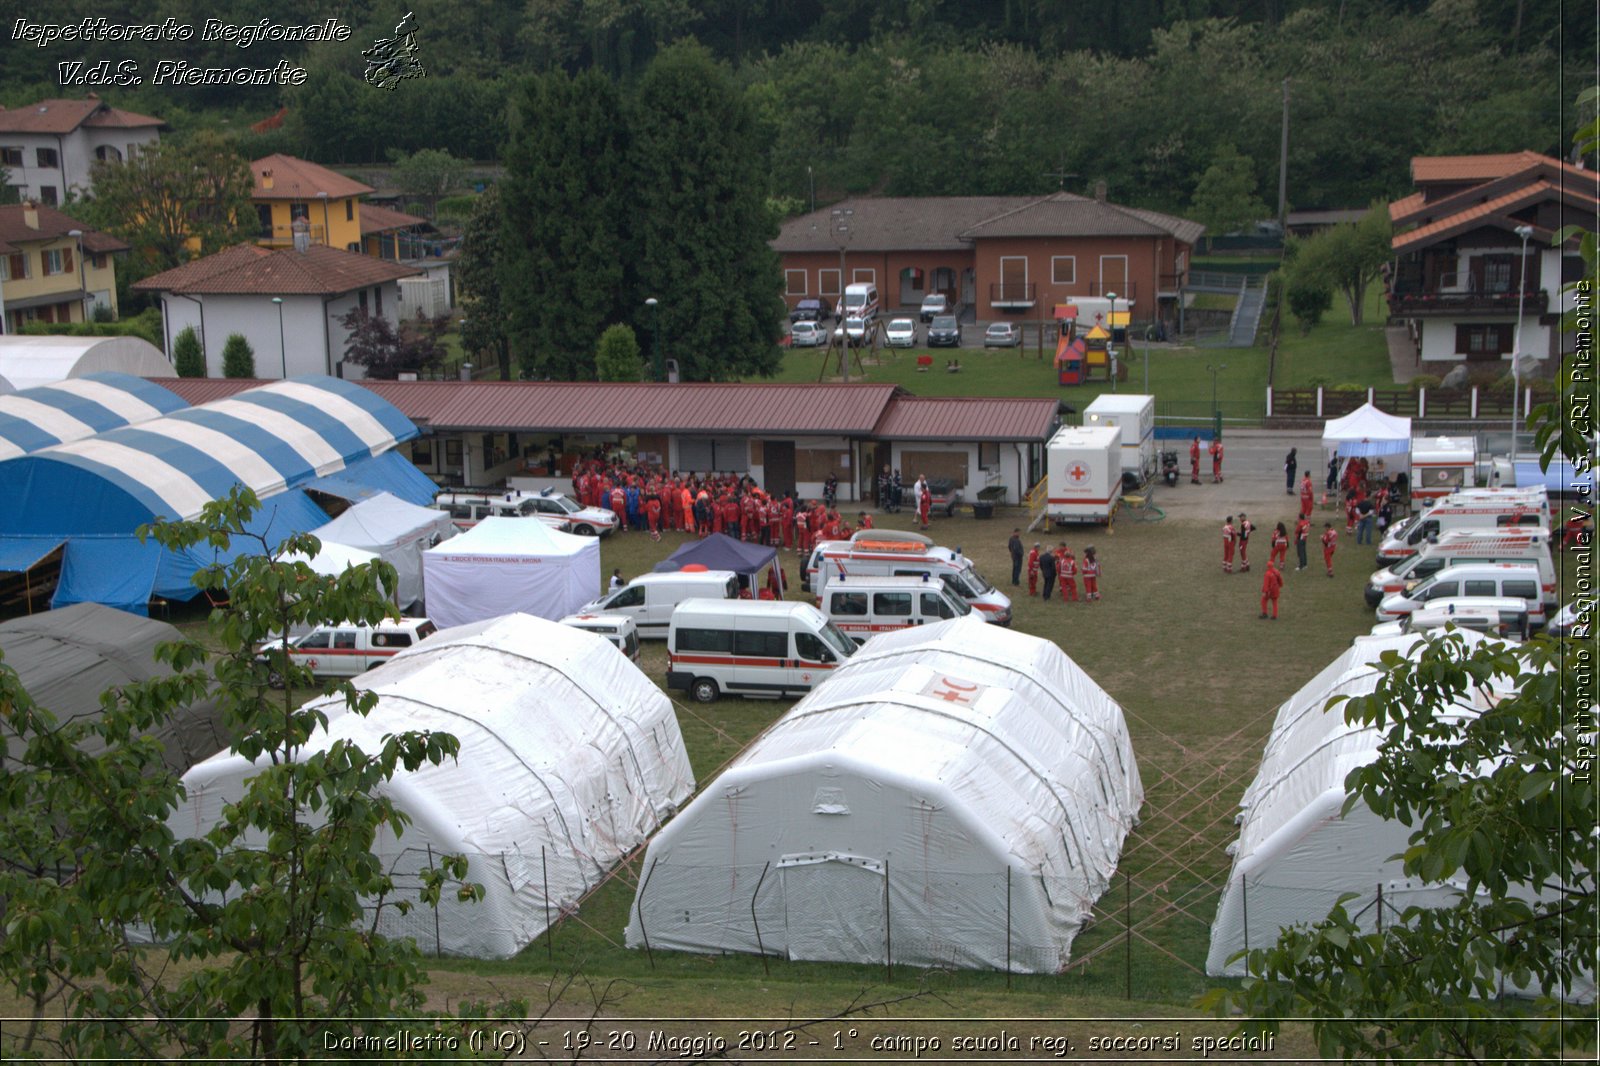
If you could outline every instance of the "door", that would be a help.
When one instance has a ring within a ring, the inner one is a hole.
[[[792,492],[796,489],[795,472],[795,446],[793,441],[775,441],[769,440],[763,442],[765,490],[775,498],[780,498],[787,492]]]
[[[787,856],[778,862],[785,904],[786,932],[789,958],[799,961],[831,961],[882,964],[886,958],[886,882],[884,865],[880,860],[837,853]]]

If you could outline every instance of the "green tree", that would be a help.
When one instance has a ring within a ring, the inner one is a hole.
[[[158,652],[170,673],[107,693],[103,717],[57,721],[20,691],[14,672],[0,666],[0,705],[6,709],[5,758],[0,768],[0,830],[8,862],[0,865],[0,896],[6,900],[6,936],[0,939],[0,973],[16,994],[61,1018],[46,1035],[65,1059],[302,1059],[323,1051],[326,1037],[392,1031],[396,1017],[424,1017],[418,988],[426,978],[414,941],[388,939],[373,930],[373,908],[436,903],[447,889],[464,899],[481,898],[481,889],[464,883],[465,859],[445,855],[426,873],[420,897],[404,900],[370,849],[375,832],[403,833],[410,819],[382,791],[392,776],[455,756],[455,738],[439,733],[397,732],[370,753],[343,741],[320,747],[313,738],[328,722],[323,711],[302,703],[302,693],[319,685],[284,654],[260,663],[257,647],[294,627],[343,620],[373,623],[392,613],[393,568],[381,561],[326,578],[286,554],[316,555],[318,541],[302,534],[273,547],[245,530],[258,504],[252,492],[241,490],[206,506],[199,519],[144,530],[167,551],[241,552],[233,563],[198,572],[198,586],[229,591],[229,604],[212,612],[208,631],[166,645]],[[210,831],[180,839],[168,820],[183,796],[179,779],[163,767],[160,746],[148,737],[169,722],[174,708],[216,697],[233,752],[255,761],[256,773]],[[347,713],[367,715],[377,700],[345,683],[320,686],[342,696]],[[144,948],[129,940],[131,928],[146,929],[160,947]],[[268,683],[274,671],[290,683],[275,690]]]
[[[715,380],[750,374],[770,374],[778,367],[782,282],[778,259],[767,243],[777,234],[776,220],[766,211],[758,162],[762,157],[749,102],[702,47],[679,43],[660,52],[642,77],[634,103],[631,146],[639,284],[627,316],[646,328],[644,298],[659,297],[660,327],[685,380]]]
[[[1377,203],[1356,223],[1335,225],[1316,233],[1300,242],[1294,266],[1295,274],[1302,284],[1329,288],[1343,295],[1348,304],[1353,325],[1362,325],[1365,291],[1381,266],[1392,257],[1391,242],[1392,232],[1386,203]]]
[[[367,377],[382,380],[394,380],[402,373],[422,373],[442,369],[446,352],[442,342],[442,335],[450,320],[447,314],[430,319],[420,313],[416,318],[402,324],[398,330],[382,315],[371,315],[364,308],[354,307],[339,322],[349,332],[343,361],[364,367]]]
[[[250,379],[256,376],[253,350],[245,336],[239,333],[229,334],[223,349],[222,360],[224,377]]]
[[[1214,153],[1212,163],[1199,180],[1193,197],[1190,214],[1206,226],[1208,244],[1216,236],[1234,232],[1267,215],[1269,210],[1256,194],[1257,181],[1252,161],[1239,154],[1233,144],[1224,144]]]
[[[642,379],[644,368],[639,345],[633,328],[625,324],[617,324],[607,328],[600,338],[595,358],[598,380],[608,382],[637,382]]]
[[[460,256],[456,266],[460,300],[464,316],[461,326],[461,343],[467,353],[492,351],[500,370],[500,380],[513,380],[510,340],[506,330],[507,313],[502,298],[500,259],[505,225],[498,186],[490,186],[475,202],[463,232]]]
[[[201,378],[207,376],[204,356],[197,336],[193,327],[185,327],[176,337],[174,343],[174,362],[176,371],[179,377],[188,378]]]
[[[629,219],[647,218],[627,171],[627,133],[618,90],[598,72],[590,71],[573,78],[559,72],[527,80],[513,99],[512,138],[506,153],[508,175],[499,188],[505,224],[501,237],[499,297],[513,352],[526,374],[563,380],[594,380],[594,341],[606,324],[629,318],[625,267],[636,255]]]
[[[409,196],[419,198],[427,205],[430,219],[436,213],[438,201],[462,185],[466,177],[466,164],[446,151],[435,149],[423,149],[407,155],[398,151],[390,151],[390,157],[394,164],[391,176],[398,187]]]

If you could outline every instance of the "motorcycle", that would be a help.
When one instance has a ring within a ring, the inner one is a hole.
[[[1168,487],[1176,486],[1179,479],[1179,453],[1175,450],[1161,452],[1161,459],[1162,477]]]

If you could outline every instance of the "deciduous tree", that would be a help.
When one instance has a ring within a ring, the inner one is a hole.
[[[1192,217],[1206,226],[1208,242],[1215,237],[1237,231],[1266,216],[1269,210],[1256,193],[1257,182],[1252,161],[1240,154],[1232,144],[1224,144],[1213,154],[1213,161],[1198,182],[1191,207]]]
[[[1376,203],[1357,223],[1334,225],[1303,240],[1296,255],[1295,271],[1302,283],[1327,287],[1342,294],[1348,303],[1353,325],[1362,325],[1365,291],[1382,265],[1392,257],[1391,242],[1392,231],[1386,204]]]

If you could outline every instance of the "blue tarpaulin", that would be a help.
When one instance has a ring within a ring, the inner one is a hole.
[[[776,549],[756,544],[746,543],[716,532],[702,540],[692,541],[684,545],[654,567],[656,572],[673,572],[693,564],[699,564],[710,570],[726,570],[745,576],[752,576],[774,561],[777,555]]]
[[[68,544],[52,607],[58,608],[78,603],[97,603],[142,615],[146,614],[154,586],[159,562],[164,550],[152,540],[141,544],[136,537],[81,538]],[[195,591],[192,586],[179,598],[189,598]]]
[[[432,502],[438,490],[437,485],[405,457],[394,451],[351,464],[342,471],[312,480],[302,487],[353,502],[364,500],[385,492],[413,505],[426,506]]]
[[[0,571],[24,571],[30,569],[62,543],[62,537],[20,537],[0,540]]]

